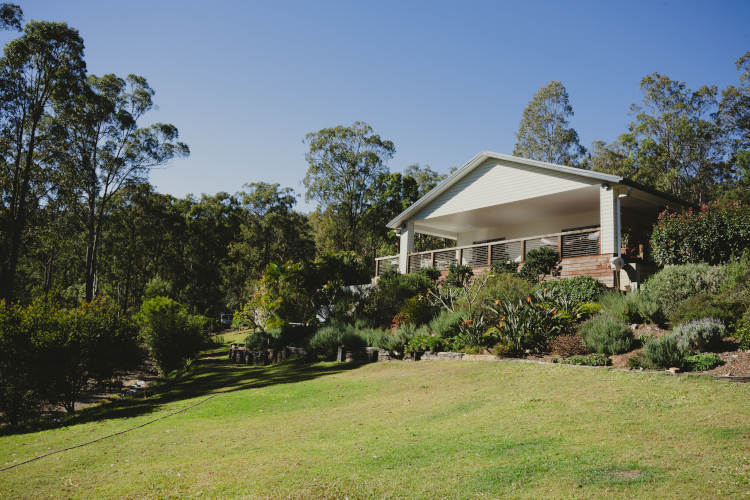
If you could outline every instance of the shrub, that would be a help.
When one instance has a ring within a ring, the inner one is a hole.
[[[513,355],[513,351],[514,349],[512,345],[506,341],[500,341],[493,346],[490,351],[494,355],[500,357],[505,357]]]
[[[739,345],[740,349],[750,349],[750,309],[748,309],[743,316],[736,326],[735,332],[733,334]]]
[[[516,301],[524,299],[532,294],[533,286],[529,281],[521,278],[517,275],[509,274],[495,274],[488,277],[485,285],[478,294],[478,301],[485,306],[491,305],[496,301],[504,302],[507,301]]]
[[[332,322],[331,324],[324,326],[317,330],[310,340],[308,344],[311,354],[323,359],[330,360],[335,359],[338,352],[338,347],[342,345],[347,348],[353,349],[365,347],[367,343],[366,340],[353,325],[349,325],[344,323]]]
[[[138,314],[138,320],[141,326],[141,336],[148,348],[150,354],[160,372],[165,374],[175,369],[183,367],[186,361],[194,357],[207,342],[206,322],[203,317],[188,314],[184,306],[174,300],[167,297],[156,297],[151,299],[144,301]]]
[[[556,311],[548,309],[541,303],[537,301],[536,296],[528,296],[525,300],[498,302],[496,308],[489,308],[497,320],[497,324],[489,329],[485,335],[486,342],[501,340],[511,346],[513,354],[520,355],[527,350],[542,350],[546,348],[547,340],[556,336],[560,333],[560,324],[556,318]]]
[[[640,291],[636,291],[625,294],[613,291],[604,294],[601,299],[601,303],[603,312],[620,320],[627,323],[642,323],[646,322],[659,323],[661,319],[659,307],[650,297],[647,293]]]
[[[496,274],[515,274],[518,270],[518,262],[510,259],[506,259],[498,261],[492,263],[490,267],[491,271]]]
[[[546,275],[551,274],[554,269],[556,269],[560,261],[560,258],[557,250],[550,247],[543,246],[529,251],[526,255],[523,266],[520,272],[523,277],[535,281],[540,281]]]
[[[559,360],[560,363],[567,364],[589,366],[607,366],[611,364],[611,361],[608,356],[600,353],[593,353],[589,354],[582,354],[570,356]]]
[[[685,364],[689,369],[691,371],[705,371],[710,370],[724,364],[724,361],[721,357],[714,353],[699,353],[685,358]]]
[[[424,351],[436,352],[440,351],[442,347],[442,340],[438,337],[427,335],[418,335],[408,341],[404,349],[405,354],[416,352],[426,352]]]
[[[719,292],[715,294],[702,294],[694,296],[680,303],[671,314],[670,318],[673,324],[684,323],[704,318],[715,318],[720,320],[731,329],[741,317],[747,305],[742,299],[733,297],[731,293],[725,292]]]
[[[429,324],[429,330],[434,333],[443,338],[449,338],[455,336],[459,331],[458,327],[462,317],[459,314],[448,311],[441,311]]]
[[[588,320],[581,325],[579,331],[587,348],[590,350],[598,353],[611,355],[623,353],[629,351],[633,346],[635,341],[632,330],[618,319],[606,314],[600,314]]]
[[[110,378],[117,369],[129,367],[138,357],[137,330],[129,317],[123,314],[117,306],[107,300],[99,298],[72,309],[63,309],[47,300],[40,299],[28,306],[7,305],[0,300],[0,415],[8,422],[14,425],[38,414],[42,405],[61,405],[70,412],[75,410],[74,404],[91,379],[100,382]]]
[[[40,325],[31,319],[33,308],[44,305],[38,301],[26,308],[0,300],[0,417],[12,425],[16,425],[36,414],[43,403],[40,392],[42,379],[39,375],[36,350],[32,340],[32,332]],[[38,320],[44,320],[44,314],[38,316]]]
[[[394,317],[403,307],[406,300],[419,295],[425,295],[434,285],[433,281],[423,274],[418,273],[403,275],[396,273],[386,273],[379,277],[377,284],[370,292],[358,305],[355,311],[355,316],[373,326],[382,327],[389,327]]]
[[[726,333],[726,329],[723,323],[719,320],[708,318],[704,318],[679,325],[674,329],[673,334],[676,337],[678,348],[686,354],[693,353],[716,347]]]
[[[654,368],[654,369],[675,367],[682,368],[685,362],[685,355],[683,351],[679,349],[677,339],[674,334],[669,334],[655,338],[646,342],[642,355],[642,365],[647,368]]]
[[[577,304],[591,302],[597,302],[605,289],[604,285],[594,278],[587,276],[574,276],[576,277],[552,280],[539,285],[550,289],[553,293],[562,298],[567,302],[573,304]]]
[[[715,202],[708,205],[702,205],[699,210],[689,209],[684,215],[666,211],[661,214],[653,230],[651,238],[652,253],[655,261],[661,265],[696,263],[723,264],[738,256],[746,249],[750,248],[750,206],[734,202],[722,203]]]
[[[429,322],[435,315],[438,311],[437,307],[431,304],[429,300],[423,295],[420,295],[410,298],[405,301],[398,314],[400,320],[399,324],[408,324],[421,325]]]
[[[551,353],[565,358],[576,355],[582,355],[588,352],[581,335],[575,334],[577,335],[561,335],[548,341],[548,347]]]
[[[579,305],[579,312],[582,317],[587,318],[592,316],[598,313],[602,310],[602,306],[595,302],[587,302]]]
[[[703,293],[709,294],[716,293],[720,290],[724,276],[724,267],[710,266],[706,264],[686,264],[682,265],[668,266],[651,277],[644,283],[644,290],[659,306],[664,314],[668,317],[674,312],[681,302],[693,296]]]
[[[455,263],[450,265],[448,274],[445,281],[447,285],[451,286],[460,287],[464,286],[473,276],[473,269],[469,266]]]
[[[429,332],[426,326],[417,327],[416,325],[408,324],[402,326],[402,327],[385,332],[380,338],[377,347],[394,352],[404,352],[406,346],[414,337],[421,337],[429,335]]]
[[[435,267],[430,266],[425,268],[420,269],[419,273],[431,280],[434,281],[438,280],[441,276],[441,271]]]

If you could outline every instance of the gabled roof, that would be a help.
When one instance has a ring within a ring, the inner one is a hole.
[[[560,173],[566,173],[599,181],[626,185],[646,191],[683,205],[693,205],[668,194],[659,192],[628,180],[620,176],[591,171],[579,168],[560,165],[508,155],[487,151],[483,151],[474,156],[471,160],[451,174],[434,188],[388,223],[387,227],[394,229],[399,227],[404,221],[415,215],[423,208],[466,175],[488,159],[498,159]]]

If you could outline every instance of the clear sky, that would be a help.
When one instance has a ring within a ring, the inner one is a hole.
[[[560,80],[567,87],[575,113],[572,122],[586,147],[596,139],[613,140],[629,123],[628,107],[640,98],[638,86],[643,75],[657,71],[696,87],[705,84],[725,85],[738,82],[733,62],[750,48],[750,1],[551,2],[323,1],[283,2],[130,0],[126,1],[18,0],[28,19],[61,20],[78,29],[85,40],[89,72],[145,75],[156,92],[157,109],[148,119],[176,124],[193,154],[150,176],[160,191],[178,195],[237,191],[247,181],[277,182],[303,193],[301,180],[306,172],[304,134],[321,128],[360,120],[370,123],[381,136],[393,140],[398,150],[388,166],[395,172],[412,163],[428,164],[442,173],[461,165],[482,149],[511,154],[521,113],[534,92],[551,80]]]

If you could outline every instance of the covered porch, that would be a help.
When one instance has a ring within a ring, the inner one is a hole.
[[[560,267],[549,279],[586,275],[595,278],[608,287],[630,288],[638,285],[654,268],[646,259],[650,232],[659,212],[666,207],[665,200],[653,194],[633,188],[603,183],[562,192],[495,205],[433,216],[416,215],[400,227],[400,254],[376,258],[376,276],[391,270],[409,274],[431,266],[445,272],[455,263],[471,266],[477,272],[489,268],[494,262],[511,260],[522,266],[529,251],[542,247],[550,247],[556,250],[561,259]],[[423,251],[414,251],[414,238],[417,233],[455,240],[457,246]],[[624,268],[618,272],[612,264],[616,257],[623,257]]]

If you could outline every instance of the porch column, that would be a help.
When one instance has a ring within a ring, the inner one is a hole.
[[[620,228],[620,217],[617,190],[616,186],[608,185],[602,185],[600,188],[600,222],[601,254],[607,254],[616,255],[618,251],[617,247]]]
[[[414,226],[413,222],[408,222],[402,226],[399,247],[399,272],[402,274],[406,274],[408,270],[408,254],[414,250]]]

